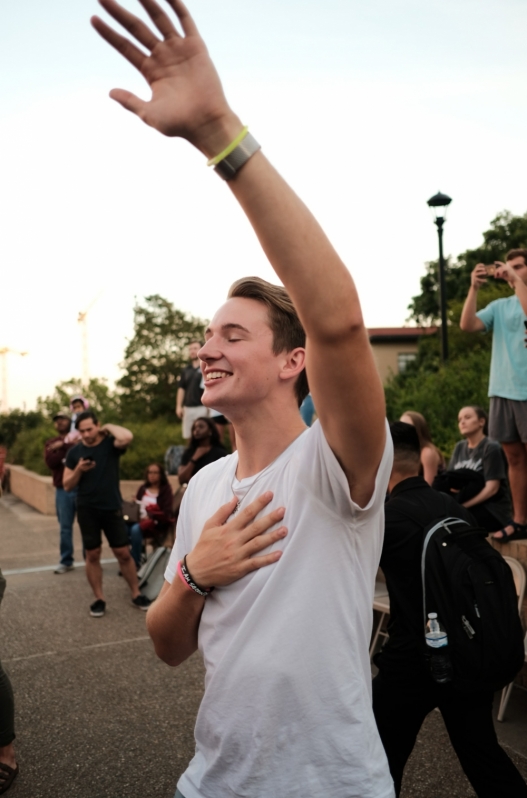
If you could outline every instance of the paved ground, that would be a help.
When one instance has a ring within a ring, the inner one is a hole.
[[[197,654],[178,669],[171,669],[156,659],[145,630],[144,614],[132,608],[123,579],[118,577],[115,562],[104,565],[108,612],[103,619],[91,619],[87,613],[91,598],[82,567],[60,577],[52,574],[57,558],[57,531],[55,519],[42,516],[9,497],[0,500],[0,565],[7,574],[8,586],[0,615],[0,655],[15,689],[17,720],[17,753],[22,773],[10,794],[15,798],[163,798],[173,797],[176,782],[193,752],[193,723],[202,692],[203,668]],[[407,769],[402,798],[462,798],[474,796],[453,754],[439,713],[432,712],[424,726]],[[497,724],[500,738],[527,779],[527,693],[514,689],[506,724]],[[102,557],[111,560],[111,552],[106,550]]]

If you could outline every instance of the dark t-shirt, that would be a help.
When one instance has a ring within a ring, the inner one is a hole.
[[[203,455],[195,461],[194,470],[192,476],[193,476],[200,470],[207,465],[227,455],[227,451],[223,446],[219,445],[217,446],[213,446],[210,451]],[[193,456],[193,451],[191,448],[187,448],[182,456],[181,465],[183,466],[187,465],[190,460]]]
[[[423,601],[421,577],[421,559],[424,529],[434,520],[446,515],[464,519],[474,525],[470,512],[454,499],[431,488],[422,477],[415,476],[404,480],[395,486],[385,507],[385,535],[380,564],[385,576],[390,600],[390,618],[388,624],[389,638],[375,660],[380,669],[410,677],[422,675],[427,668],[423,655],[424,632]]]
[[[485,482],[492,480],[500,480],[499,492],[481,504],[497,519],[500,524],[504,524],[511,518],[512,512],[511,502],[507,476],[507,463],[501,445],[485,436],[475,448],[470,449],[466,440],[457,442],[447,470],[468,469],[483,474]]]
[[[108,435],[97,445],[89,447],[80,442],[73,447],[67,454],[65,464],[67,468],[74,469],[81,458],[91,457],[97,465],[91,470],[83,473],[78,485],[77,507],[92,507],[101,510],[111,511],[120,510],[122,505],[119,483],[119,459],[126,450],[114,446],[115,437]]]
[[[203,388],[201,387],[202,377],[201,367],[194,368],[190,362],[181,372],[179,383],[179,387],[185,390],[183,405],[187,407],[197,407],[201,405],[201,397],[203,393]]]

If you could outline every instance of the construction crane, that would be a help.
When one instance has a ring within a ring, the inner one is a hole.
[[[8,413],[8,384],[7,361],[7,355],[10,353],[19,355],[23,357],[27,355],[28,351],[20,351],[8,347],[0,348],[0,355],[2,359],[2,395],[0,409],[2,413]]]
[[[103,291],[100,291],[98,295],[94,298],[85,310],[78,313],[77,321],[81,325],[82,347],[82,384],[85,389],[88,386],[89,378],[89,353],[88,338],[87,315],[88,313],[102,295]]]

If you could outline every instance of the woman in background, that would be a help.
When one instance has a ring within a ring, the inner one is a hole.
[[[200,417],[193,422],[190,443],[183,454],[181,464],[178,469],[178,477],[181,484],[188,483],[193,476],[203,467],[227,455],[227,450],[221,445],[218,430],[212,418]]]
[[[131,546],[131,553],[138,569],[141,564],[143,537],[153,538],[157,543],[161,544],[173,520],[173,492],[166,475],[165,469],[159,463],[152,463],[146,468],[145,481],[139,488],[136,495],[136,501],[139,505],[140,521],[129,526],[129,534]]]
[[[408,423],[415,427],[419,439],[421,450],[421,465],[423,477],[430,486],[438,474],[442,472],[445,468],[445,460],[438,447],[433,444],[429,428],[426,420],[423,415],[415,411],[406,411],[400,418],[401,422]]]

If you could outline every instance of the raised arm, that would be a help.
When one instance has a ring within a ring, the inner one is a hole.
[[[127,447],[133,440],[133,434],[130,430],[118,425],[109,423],[102,426],[101,430],[113,436],[114,438],[114,446],[119,449]]]
[[[307,334],[307,370],[315,405],[328,442],[344,468],[354,500],[363,506],[370,498],[385,442],[383,390],[370,347],[355,286],[351,276],[311,213],[269,163],[260,151],[250,159],[229,185],[251,223],[270,262],[292,297]],[[98,32],[142,73],[152,89],[152,98],[148,103],[123,90],[113,90],[110,96],[165,135],[185,137],[208,158],[218,155],[238,136],[242,128],[241,120],[229,107],[217,74],[193,20],[180,0],[168,0],[177,15],[184,35],[179,33],[170,19],[153,0],[140,0],[160,33],[155,34],[143,23],[112,0],[100,0],[102,6],[148,51],[148,55],[96,17],[91,21]]]
[[[482,320],[477,317],[477,295],[480,288],[487,282],[486,277],[486,273],[484,264],[477,264],[471,274],[471,283],[468,294],[463,307],[460,322],[460,327],[463,331],[472,332],[485,330],[485,326]]]

